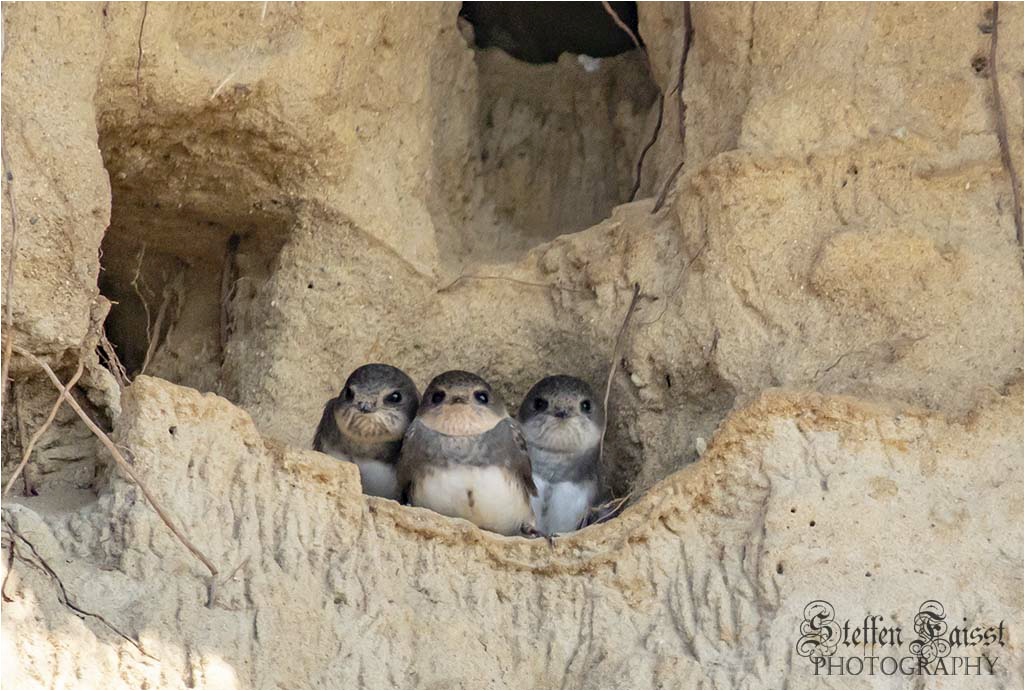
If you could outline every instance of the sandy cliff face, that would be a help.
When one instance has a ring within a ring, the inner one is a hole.
[[[1010,177],[1000,157],[991,74],[996,68],[1016,171],[1022,167],[1022,6],[1001,4],[996,63],[990,61],[992,5],[922,6],[697,4],[681,90],[682,5],[641,4],[639,26],[651,67],[635,52],[604,59],[593,72],[569,54],[549,65],[522,64],[496,49],[474,51],[456,25],[460,5],[170,4],[5,5],[3,135],[14,182],[4,182],[3,269],[15,250],[12,337],[69,379],[80,357],[87,363],[77,399],[131,456],[148,485],[227,579],[208,602],[208,578],[66,407],[41,439],[25,478],[4,502],[4,674],[7,685],[376,686],[893,685],[892,676],[822,677],[795,651],[807,602],[826,598],[841,619],[878,614],[909,631],[922,600],[940,600],[951,620],[1008,625],[994,677],[956,678],[1013,687],[1022,684],[1022,273]],[[606,475],[609,491],[637,498],[622,517],[548,544],[488,535],[464,523],[359,495],[358,473],[308,449],[320,408],[355,366],[373,359],[403,365],[420,385],[450,366],[483,371],[512,405],[543,374],[568,370],[600,386],[634,283],[643,291],[612,391]],[[15,356],[4,421],[4,482],[57,394],[29,361]],[[96,326],[101,323],[130,372],[146,371],[122,393],[96,349]],[[635,165],[658,117],[658,92],[665,94],[662,123],[631,204]],[[658,212],[654,202],[680,162],[683,169]],[[16,201],[16,249],[8,188]]]
[[[703,458],[658,484],[618,519],[558,540],[553,550],[544,542],[500,538],[429,512],[361,496],[356,471],[319,454],[265,441],[248,415],[220,398],[142,376],[126,393],[117,442],[132,449],[152,488],[227,573],[242,565],[207,604],[207,573],[170,535],[132,485],[115,476],[98,497],[84,492],[59,507],[42,495],[8,507],[4,521],[18,557],[7,585],[5,671],[11,685],[295,686],[658,686],[817,685],[810,662],[794,654],[805,604],[822,597],[852,621],[872,612],[908,629],[923,597],[937,599],[954,615],[996,624],[995,616],[1020,632],[1020,483],[1010,480],[1020,471],[1020,387],[960,423],[819,394],[768,392],[724,421]],[[1001,673],[987,683],[1012,686],[1021,680],[1021,642],[996,650]],[[80,620],[59,598],[88,613]],[[887,686],[886,678],[857,681]]]

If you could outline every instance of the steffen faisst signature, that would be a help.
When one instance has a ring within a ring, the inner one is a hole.
[[[805,607],[796,648],[797,654],[808,659],[814,665],[814,675],[992,675],[996,673],[998,657],[995,653],[1006,644],[1007,631],[1003,619],[997,625],[970,625],[966,618],[960,626],[950,626],[943,605],[934,599],[923,602],[914,616],[913,627],[914,635],[908,634],[899,626],[884,626],[884,616],[868,614],[861,620],[837,622],[833,606],[825,600],[814,600]]]

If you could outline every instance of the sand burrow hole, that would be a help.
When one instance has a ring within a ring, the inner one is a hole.
[[[639,50],[598,3],[465,2],[459,16],[460,31],[475,50],[478,86],[478,175],[482,196],[476,242],[468,238],[469,252],[484,260],[502,260],[563,234],[583,230],[608,217],[613,207],[629,200],[637,157],[649,130],[646,123],[658,93]],[[636,30],[637,12],[634,2],[611,3],[620,16]],[[481,243],[486,227],[497,233],[493,241]]]
[[[112,190],[111,223],[101,245],[100,292],[114,303],[106,322],[106,332],[130,376],[144,372],[198,389],[229,395],[221,385],[221,369],[233,348],[244,347],[246,334],[253,326],[247,319],[248,309],[271,273],[293,223],[293,204],[278,182],[287,170],[287,155],[282,146],[269,140],[260,128],[247,126],[238,113],[213,109],[183,117],[134,118],[129,126],[113,114],[100,115],[99,142]]]

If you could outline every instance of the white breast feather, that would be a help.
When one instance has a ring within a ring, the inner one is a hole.
[[[530,498],[531,508],[535,518],[535,526],[538,531],[544,532],[542,525],[542,514],[546,500],[547,501],[546,497],[550,495],[551,488],[547,481],[538,475],[534,473],[533,478],[537,491],[537,495]]]
[[[561,534],[573,531],[577,529],[597,496],[597,485],[594,481],[548,483],[537,475],[534,475],[534,481],[538,489],[538,495],[531,502],[537,520],[536,529],[547,535]]]
[[[395,500],[399,500],[399,491],[395,469],[393,465],[374,460],[356,458],[355,462],[359,468],[363,490],[365,494],[382,497]]]
[[[362,458],[353,458],[333,446],[329,446],[324,449],[324,453],[342,461],[355,463],[359,468],[363,493],[395,500],[399,500],[399,490],[394,466],[380,461]]]
[[[431,509],[446,516],[466,519],[485,529],[505,535],[518,535],[523,525],[533,525],[533,513],[520,484],[513,479],[507,469],[497,466],[453,466],[429,471],[424,478],[415,483],[411,499],[413,504]]]

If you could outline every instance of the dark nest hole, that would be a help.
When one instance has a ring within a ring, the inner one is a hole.
[[[615,22],[600,2],[463,2],[460,16],[472,26],[475,45],[480,48],[498,47],[518,60],[533,63],[556,63],[563,52],[594,57],[610,57],[635,49],[632,40]],[[638,14],[635,2],[610,2],[610,6],[624,24],[638,37]]]
[[[599,2],[465,2],[458,18],[459,29],[475,51],[477,74],[477,182],[483,195],[480,224],[465,241],[464,254],[485,261],[506,261],[557,236],[586,229],[609,217],[614,206],[630,201],[636,161],[650,129],[649,121],[658,93],[643,54]],[[623,22],[637,35],[637,9],[634,2],[610,3]]]
[[[224,394],[221,373],[231,347],[245,341],[247,308],[272,273],[294,218],[289,202],[263,172],[274,166],[260,157],[265,147],[243,128],[220,127],[215,119],[199,115],[184,129],[139,125],[124,127],[101,118],[100,146],[110,178],[112,194],[111,221],[101,246],[100,292],[113,303],[105,324],[106,335],[130,378],[144,372],[196,389]],[[110,367],[106,353],[100,357]]]

